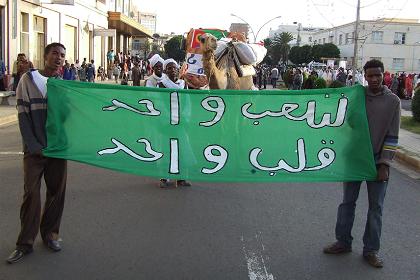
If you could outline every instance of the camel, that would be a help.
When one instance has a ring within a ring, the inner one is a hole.
[[[233,60],[230,53],[224,54],[216,64],[215,57],[214,53],[217,47],[217,39],[212,35],[207,33],[201,36],[200,40],[202,51],[202,55],[203,69],[208,79],[210,89],[226,89],[247,90],[251,90],[253,86],[253,81],[252,76],[239,77],[235,68]]]

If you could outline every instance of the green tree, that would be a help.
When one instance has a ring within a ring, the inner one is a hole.
[[[165,55],[169,58],[172,58],[177,61],[181,61],[185,59],[185,54],[186,56],[185,50],[181,50],[182,35],[179,35],[174,37],[167,41],[164,47],[165,51]]]
[[[411,103],[412,108],[413,118],[415,121],[420,122],[420,89],[416,90],[416,91],[412,100],[412,105]]]
[[[322,57],[331,58],[340,58],[340,51],[338,47],[335,44],[331,43],[327,43],[322,45]]]
[[[301,51],[299,46],[294,46],[290,49],[289,56],[289,60],[294,64],[300,64],[301,62]]]
[[[305,45],[300,48],[301,65],[303,63],[307,64],[312,61],[312,46],[308,45]]]
[[[318,45],[314,45],[312,48],[312,59],[315,61],[320,61],[322,57],[323,58],[340,58],[340,51],[338,47],[335,44],[331,43],[325,43],[327,44]]]
[[[317,45],[319,44],[312,46],[312,58],[314,61],[318,61],[319,63],[321,56],[322,58],[322,45]]]
[[[267,49],[267,53],[262,62],[263,63],[265,63],[271,65],[273,64],[273,42],[270,38],[266,38],[265,40],[264,38],[264,47]]]
[[[273,59],[275,63],[278,63],[281,59],[283,63],[287,63],[289,54],[290,48],[289,42],[293,40],[293,36],[291,33],[287,32],[283,32],[278,35],[275,36],[273,40]]]

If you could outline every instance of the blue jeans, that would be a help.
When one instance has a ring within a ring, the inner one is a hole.
[[[374,181],[368,181],[367,184],[369,207],[363,240],[364,244],[363,253],[372,252],[377,252],[380,247],[380,241],[382,222],[382,210],[388,182]],[[358,198],[361,184],[363,182],[345,182],[343,185],[343,202],[339,205],[335,232],[337,241],[346,246],[351,247],[353,238],[351,235],[355,214],[356,202]]]

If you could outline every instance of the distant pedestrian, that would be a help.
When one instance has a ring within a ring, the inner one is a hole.
[[[6,70],[5,65],[2,59],[0,59],[0,91],[4,91],[7,86],[7,85],[4,84],[6,83],[5,76]]]
[[[139,67],[138,62],[134,62],[134,66],[131,71],[132,72],[132,76],[133,86],[140,86],[141,75],[141,71]]]
[[[275,66],[273,69],[272,67],[271,74],[271,83],[274,89],[275,88],[276,88],[277,81],[279,77],[279,71]]]

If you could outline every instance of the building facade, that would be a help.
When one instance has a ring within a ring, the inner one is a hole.
[[[1,31],[0,44],[0,56],[4,61],[9,75],[13,72],[12,67],[18,53],[24,53],[37,69],[44,67],[43,50],[46,45],[53,42],[61,42],[66,48],[66,58],[69,63],[74,63],[78,58],[81,62],[84,58],[88,60],[94,59],[97,66],[106,64],[106,54],[110,49],[126,52],[130,51],[130,39],[134,36],[151,38],[152,34],[139,23],[129,16],[131,1],[125,0],[110,1],[104,0],[0,0],[0,27]]]
[[[370,59],[378,59],[383,62],[386,70],[392,72],[411,72],[420,73],[420,24],[417,19],[381,19],[377,20],[366,20],[360,21],[358,41],[358,59],[355,66],[360,69]],[[354,54],[354,38],[355,22],[331,28],[318,32],[313,35],[313,44],[335,43],[340,50],[342,60],[347,61],[347,66],[352,66],[352,62]]]

